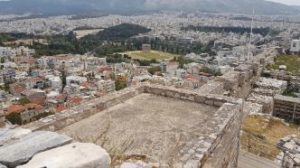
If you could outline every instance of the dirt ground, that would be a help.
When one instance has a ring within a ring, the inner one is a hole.
[[[300,136],[300,131],[299,127],[294,125],[285,123],[280,120],[264,116],[254,115],[249,115],[245,121],[242,127],[243,133],[242,131],[241,142],[242,149],[257,155],[273,160],[281,152],[277,147],[278,142],[279,144],[280,139],[293,134]]]

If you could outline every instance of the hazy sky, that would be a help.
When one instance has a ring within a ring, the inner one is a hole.
[[[270,0],[268,1],[278,2],[290,5],[300,5],[300,0]]]
[[[267,0],[270,1],[277,2],[286,4],[291,5],[299,5],[300,7],[300,0]],[[1,1],[10,1],[8,0],[0,0]],[[125,1],[127,0],[123,0]]]

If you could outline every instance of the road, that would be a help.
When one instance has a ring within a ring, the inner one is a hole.
[[[253,154],[242,151],[240,151],[239,161],[238,164],[238,168],[279,168],[281,167],[274,162],[270,160],[262,158],[258,156],[254,155]]]

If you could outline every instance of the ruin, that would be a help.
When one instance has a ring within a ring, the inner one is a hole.
[[[289,97],[280,95],[276,95],[274,99],[274,109],[273,116],[274,116],[285,119],[288,121],[293,121],[291,122],[299,121],[300,117],[300,100],[297,98]]]
[[[242,109],[243,105],[243,101],[239,99],[216,95],[197,94],[191,91],[182,90],[156,85],[143,85],[135,88],[129,88],[122,91],[94,101],[87,105],[76,106],[76,108],[62,114],[70,114],[64,118],[60,115],[52,116],[52,120],[43,120],[27,125],[27,128],[38,130],[45,130],[56,131],[67,134],[75,139],[85,142],[89,142],[97,137],[102,137],[95,142],[102,145],[108,151],[114,147],[121,148],[128,143],[129,145],[124,155],[129,156],[145,156],[149,162],[153,162],[157,164],[180,167],[188,166],[191,167],[235,167],[237,164],[239,145],[239,134],[243,113]],[[109,143],[103,143],[108,139]]]
[[[248,64],[242,64],[226,74],[211,81],[195,92],[166,86],[154,85],[146,83],[125,89],[68,109],[60,113],[47,117],[24,126],[24,128],[34,131],[52,131],[67,135],[75,141],[86,143],[94,143],[100,145],[113,157],[115,151],[121,151],[127,158],[139,156],[148,164],[161,167],[194,168],[198,167],[209,168],[225,168],[237,167],[241,123],[248,113],[262,113],[267,105],[254,98],[250,101],[244,101],[251,93],[263,95],[270,92],[272,98],[275,92],[264,87],[265,81],[253,92],[253,86],[261,79],[260,75],[265,65],[265,58],[269,55],[264,53],[257,56],[258,63]],[[27,164],[38,164],[43,161],[43,156],[48,156],[43,152],[34,156]],[[58,148],[70,150],[68,146],[63,146],[45,151],[51,153],[55,150],[62,151]],[[106,159],[105,165],[110,165],[110,159]],[[274,84],[267,82],[266,86]],[[265,90],[261,94],[259,90]],[[284,84],[278,86],[281,88]]]

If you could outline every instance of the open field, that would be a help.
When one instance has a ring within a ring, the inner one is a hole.
[[[284,56],[279,56],[276,60],[274,65],[271,67],[274,69],[279,69],[279,66],[282,65],[286,65],[287,67],[287,71],[288,71],[294,74],[300,74],[300,56],[282,55]]]
[[[244,123],[242,127],[243,132],[241,138],[241,143],[242,149],[257,155],[273,160],[281,151],[276,147],[280,139],[289,135],[294,134],[300,136],[300,132],[297,126],[291,125],[286,124],[280,120],[269,118],[262,116],[248,116]]]
[[[148,60],[156,59],[158,61],[169,60],[174,59],[172,58],[179,56],[177,55],[176,55],[164,52],[151,50],[150,52],[136,51],[132,51],[121,53],[123,55],[127,54],[128,55],[133,59]]]

